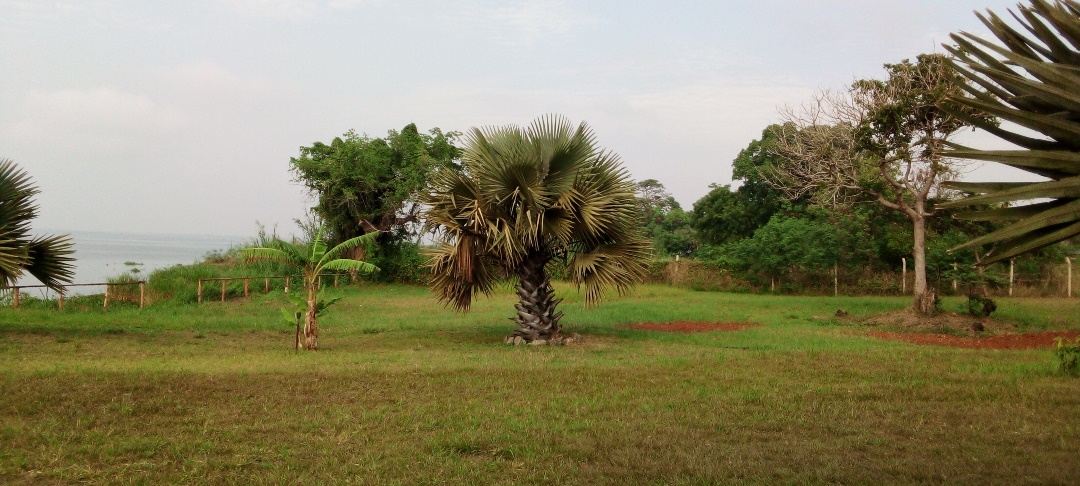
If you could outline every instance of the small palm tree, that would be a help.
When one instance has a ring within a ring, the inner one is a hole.
[[[69,236],[63,235],[32,238],[29,234],[29,224],[37,215],[37,208],[32,199],[39,191],[31,182],[29,175],[20,169],[10,160],[0,158],[0,286],[13,285],[26,271],[50,288],[61,292],[63,284],[71,283],[74,272],[73,244]]]
[[[566,259],[570,281],[585,286],[585,304],[597,304],[606,289],[613,287],[624,293],[645,275],[651,244],[641,233],[634,184],[613,153],[598,149],[592,132],[584,122],[575,128],[566,118],[552,115],[540,118],[526,128],[511,126],[471,130],[466,138],[462,171],[442,171],[435,176],[430,194],[425,196],[427,229],[438,235],[437,245],[430,253],[431,285],[441,300],[459,311],[467,311],[478,292],[488,294],[502,277],[517,277],[516,329],[508,340],[560,342],[560,316],[546,266],[555,259]]]
[[[960,86],[972,95],[955,99],[956,103],[986,112],[1044,135],[1037,138],[998,127],[988,121],[970,120],[974,125],[1018,146],[1021,150],[980,150],[954,145],[947,156],[998,162],[1050,179],[1038,182],[975,183],[950,182],[946,185],[975,195],[940,205],[946,207],[999,205],[1004,207],[968,212],[957,217],[974,220],[1007,222],[1011,224],[952,250],[995,244],[981,264],[996,262],[1080,235],[1080,90],[1080,2],[1073,0],[1033,0],[1031,6],[1020,6],[1016,18],[1026,32],[1011,27],[993,13],[978,16],[1003,45],[998,45],[968,33],[952,34],[957,47],[945,46],[958,60],[954,67],[972,83]],[[1023,205],[1007,204],[1041,199],[1046,201]]]
[[[323,230],[319,229],[310,245],[302,246],[278,240],[269,241],[268,246],[243,249],[241,253],[250,261],[274,261],[292,265],[301,269],[305,289],[307,294],[305,315],[303,319],[303,339],[301,343],[300,320],[297,318],[296,348],[302,346],[307,350],[318,350],[317,340],[318,336],[317,316],[334,301],[323,301],[318,291],[319,283],[319,275],[325,271],[342,271],[368,273],[379,271],[378,267],[366,262],[342,257],[351,250],[364,246],[372,245],[378,233],[374,232],[350,239],[328,250],[323,238]]]

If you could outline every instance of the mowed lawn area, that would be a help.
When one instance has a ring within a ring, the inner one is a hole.
[[[279,296],[197,305],[156,304],[140,311],[129,304],[78,311],[74,302],[63,312],[42,305],[0,309],[0,484],[169,484],[621,484],[820,483],[1075,484],[1080,481],[1080,379],[1058,375],[1051,350],[977,350],[913,345],[868,337],[858,319],[910,305],[907,297],[788,297],[700,292],[650,285],[587,310],[575,288],[561,285],[566,327],[584,338],[565,347],[506,346],[502,340],[512,329],[513,298],[507,288],[463,315],[444,309],[424,287],[368,286],[340,291],[346,297],[321,319],[320,352],[292,352],[293,329],[281,319]],[[1000,299],[996,317],[1032,330],[1080,329],[1080,305],[1065,299]],[[626,329],[625,323],[672,321],[753,322],[763,325],[741,331],[682,334]],[[961,299],[945,299],[946,310],[960,310]],[[852,314],[841,321],[834,316],[839,308]]]

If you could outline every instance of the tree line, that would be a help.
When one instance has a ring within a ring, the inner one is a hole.
[[[980,16],[1003,43],[999,45],[967,34],[955,35],[947,54],[925,54],[885,66],[885,79],[859,79],[842,91],[821,91],[803,106],[783,108],[778,122],[765,128],[732,162],[734,185],[717,185],[685,211],[658,180],[648,179],[635,184],[637,215],[656,256],[692,257],[771,286],[792,272],[897,270],[906,258],[914,274],[915,307],[922,313],[932,313],[937,294],[928,282],[929,274],[970,281],[984,279],[976,264],[998,261],[1025,251],[1035,251],[1035,258],[1058,259],[1072,248],[1048,245],[1071,238],[1080,230],[1059,228],[1073,212],[1071,202],[1076,161],[1060,154],[1075,154],[1075,131],[1068,116],[1075,98],[1068,83],[1074,73],[1064,67],[1075,62],[1074,33],[1076,2],[1038,0],[1018,12],[1030,39],[994,15]],[[425,184],[438,173],[461,174],[459,133],[433,129],[425,135],[412,124],[381,139],[348,133],[327,144],[316,142],[291,161],[292,172],[319,198],[315,211],[328,224],[331,237],[339,242],[367,231],[379,230],[384,278],[393,278],[421,260],[415,256],[423,237],[418,217]],[[962,171],[964,159],[992,160],[1029,170],[1058,182],[1035,184],[973,184],[953,182]],[[979,152],[953,143],[957,134],[978,127],[1028,150]],[[998,127],[1001,119],[1045,133],[1048,140],[1029,139]],[[1043,211],[1042,226],[1009,224],[1035,210]],[[1008,254],[981,244],[1004,241],[1014,246]],[[1022,242],[1025,229],[1054,234]],[[1040,197],[1059,197],[1036,205],[1015,204]]]
[[[490,292],[499,280],[518,280],[517,330],[511,337],[529,342],[559,340],[560,316],[550,283],[550,265],[562,264],[568,279],[586,288],[586,303],[598,303],[606,289],[627,290],[644,275],[649,257],[677,255],[697,258],[733,272],[774,282],[791,271],[849,268],[895,268],[901,259],[911,256],[915,278],[913,310],[933,314],[938,301],[927,272],[953,262],[978,281],[985,265],[1024,254],[1046,257],[1076,252],[1070,241],[1080,234],[1080,73],[1080,2],[1073,0],[1033,0],[1014,14],[1018,29],[991,13],[978,16],[997,38],[997,43],[969,34],[954,34],[945,54],[925,54],[885,66],[886,79],[859,79],[842,91],[822,91],[801,107],[782,109],[779,122],[769,126],[734,159],[732,178],[739,186],[716,185],[686,212],[656,179],[633,183],[615,154],[599,147],[590,128],[551,114],[526,126],[474,128],[464,135],[435,128],[422,134],[413,123],[380,139],[348,132],[328,143],[315,142],[290,161],[290,171],[317,199],[310,221],[299,221],[314,244],[307,262],[317,262],[327,255],[366,260],[386,278],[428,280],[444,303],[466,311],[476,295]],[[53,287],[70,280],[70,242],[63,237],[28,240],[28,222],[34,215],[28,178],[7,161],[0,164],[0,254],[0,280],[9,285],[25,269]],[[962,159],[1003,163],[1043,177],[1043,182],[957,183]],[[977,127],[1017,146],[1015,150],[981,150],[955,144],[956,133]],[[378,240],[365,256],[362,246],[346,243]],[[1034,137],[1011,128],[1015,125],[1036,133]],[[427,256],[419,255],[427,234]]]

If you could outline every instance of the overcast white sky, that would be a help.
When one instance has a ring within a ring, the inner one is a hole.
[[[351,128],[377,137],[414,121],[420,129],[465,130],[474,125],[526,124],[543,113],[559,113],[591,124],[601,145],[618,153],[636,180],[654,178],[662,182],[687,210],[715,184],[730,183],[732,158],[777,117],[777,107],[802,103],[818,88],[842,88],[856,78],[883,77],[882,65],[940,49],[950,32],[965,30],[989,37],[972,11],[988,8],[1002,15],[1017,2],[1000,0],[568,1],[191,0],[187,1],[95,0],[76,1],[0,0],[0,158],[10,158],[30,172],[40,189],[38,229],[252,236],[257,220],[287,235],[311,201],[288,173],[288,161],[303,146],[330,140]]]

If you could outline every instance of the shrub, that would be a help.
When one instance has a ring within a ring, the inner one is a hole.
[[[137,284],[141,279],[132,273],[124,273],[117,276],[107,278],[106,281],[111,284],[125,284],[123,285],[112,285],[109,289],[109,298],[115,302],[139,302],[140,290]]]
[[[381,270],[371,277],[378,281],[390,283],[419,284],[426,284],[428,279],[428,270],[424,267],[425,257],[421,254],[419,245],[411,242],[398,242],[380,246],[376,252],[368,261]]]
[[[1060,371],[1064,374],[1071,376],[1077,376],[1080,372],[1080,337],[1077,337],[1074,341],[1070,343],[1059,337],[1056,341],[1056,347],[1054,353],[1058,360]]]

